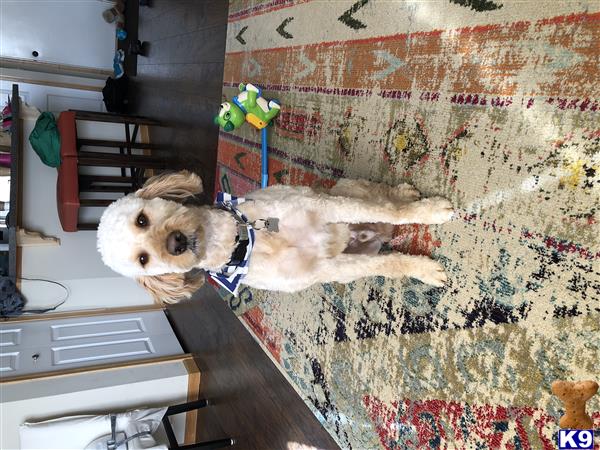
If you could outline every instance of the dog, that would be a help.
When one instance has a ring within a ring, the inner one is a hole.
[[[231,201],[223,203],[227,207],[197,206],[188,202],[203,191],[201,178],[194,173],[183,171],[153,176],[138,190],[109,205],[103,214],[98,229],[98,249],[105,264],[120,274],[135,278],[160,302],[173,303],[190,296],[204,283],[205,273],[218,276],[235,259],[233,255],[251,251],[238,272],[239,284],[263,290],[296,292],[315,284],[332,282],[347,283],[364,277],[381,276],[392,278],[412,277],[434,286],[444,286],[446,275],[441,264],[427,257],[395,253],[379,254],[382,245],[391,239],[393,225],[414,223],[441,224],[451,220],[453,210],[449,200],[437,197],[421,199],[418,191],[407,183],[395,187],[363,180],[342,179],[329,189],[300,186],[277,185],[252,192],[246,196],[245,202],[232,206]],[[235,294],[237,287],[229,290]]]

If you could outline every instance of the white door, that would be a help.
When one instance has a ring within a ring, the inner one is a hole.
[[[2,378],[104,364],[175,355],[184,353],[163,311],[155,310],[135,313],[99,315],[47,320],[33,320],[18,322],[0,322],[0,374]]]
[[[44,62],[111,70],[115,47],[115,24],[105,22],[101,13],[112,6],[110,2],[89,0],[85,1],[22,0],[0,0],[0,56],[23,59],[35,60]],[[38,56],[33,56],[33,52],[37,52]]]

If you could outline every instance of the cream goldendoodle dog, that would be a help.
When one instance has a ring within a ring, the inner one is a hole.
[[[221,207],[188,205],[186,200],[203,191],[201,179],[193,173],[184,171],[152,177],[142,188],[110,205],[103,214],[98,231],[98,247],[104,262],[114,270],[126,276],[134,277],[160,301],[173,302],[189,297],[204,281],[203,269],[220,285],[235,294],[240,284],[260,289],[292,292],[304,289],[316,283],[335,282],[347,283],[360,278],[379,275],[392,278],[413,277],[433,286],[442,286],[446,279],[443,267],[437,262],[425,256],[414,256],[397,253],[379,254],[381,243],[391,239],[390,224],[441,224],[451,219],[453,213],[451,203],[441,198],[419,199],[419,192],[406,183],[395,187],[360,180],[341,179],[329,190],[318,190],[307,187],[278,185],[250,193],[243,202],[225,195]]]

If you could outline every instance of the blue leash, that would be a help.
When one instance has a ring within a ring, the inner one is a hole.
[[[261,188],[265,189],[268,185],[268,165],[267,142],[267,127],[263,127],[261,131],[261,141],[262,139],[261,146]]]

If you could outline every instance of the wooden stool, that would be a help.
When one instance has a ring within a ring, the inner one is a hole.
[[[120,193],[124,195],[139,188],[145,182],[144,169],[166,169],[166,162],[163,158],[145,155],[132,154],[132,149],[156,149],[160,147],[152,144],[137,143],[136,140],[140,125],[160,125],[160,122],[147,118],[117,114],[77,111],[68,111],[60,113],[57,123],[61,138],[61,164],[58,169],[57,190],[57,205],[59,218],[64,231],[73,232],[80,230],[97,230],[98,223],[79,223],[79,211],[81,207],[104,207],[113,202],[115,198],[105,198],[83,199],[80,194],[84,192],[99,194],[106,193]],[[84,120],[125,124],[125,141],[77,138],[76,120]],[[79,168],[83,166],[102,167],[116,167],[121,169],[121,175],[98,175],[80,174]],[[80,150],[84,147],[104,147],[119,148],[119,153],[112,153],[84,150]],[[131,133],[128,125],[135,125]],[[126,170],[130,171],[129,177]]]

